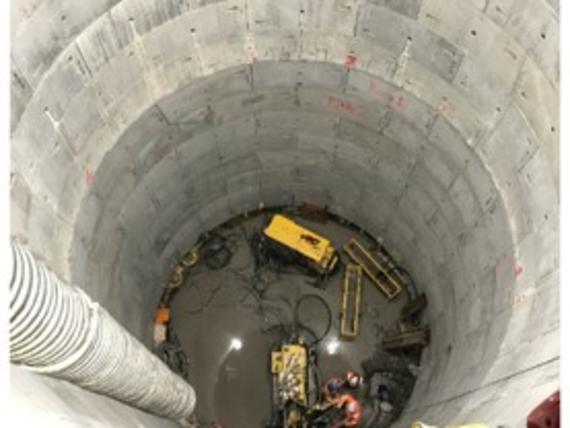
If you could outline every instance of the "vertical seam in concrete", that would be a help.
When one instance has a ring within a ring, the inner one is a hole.
[[[405,72],[410,55],[409,52],[412,43],[412,39],[407,38],[405,46],[398,58],[397,62],[396,62],[394,71],[393,71],[391,76],[392,80],[396,86],[401,88],[403,84],[403,76]]]

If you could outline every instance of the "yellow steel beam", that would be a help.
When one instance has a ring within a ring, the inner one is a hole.
[[[345,251],[355,263],[361,266],[367,275],[378,287],[385,295],[390,300],[398,296],[401,292],[402,288],[399,283],[388,272],[356,239],[350,239],[344,246]]]
[[[360,304],[361,298],[362,269],[361,265],[351,264],[347,264],[345,270],[344,281],[343,281],[341,297],[341,327],[340,332],[342,337],[347,338],[353,338],[357,336],[359,332]]]

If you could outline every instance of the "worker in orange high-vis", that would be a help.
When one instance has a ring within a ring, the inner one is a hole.
[[[334,428],[351,427],[357,427],[362,419],[362,407],[358,400],[355,399],[352,395],[348,394],[343,394],[338,400],[336,404],[337,408],[342,409],[344,413],[344,419],[340,423],[335,425]]]

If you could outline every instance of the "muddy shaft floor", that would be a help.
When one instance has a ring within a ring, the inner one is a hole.
[[[300,333],[310,341],[318,340],[318,367],[323,382],[333,377],[338,377],[351,370],[365,374],[367,382],[359,393],[365,408],[365,418],[371,419],[368,426],[384,426],[376,404],[370,398],[370,379],[374,373],[384,372],[391,376],[394,411],[401,410],[413,388],[414,378],[407,368],[411,364],[417,364],[420,357],[390,354],[382,351],[380,344],[384,330],[393,326],[399,317],[401,308],[409,299],[404,291],[395,299],[389,302],[371,281],[364,277],[362,287],[360,330],[358,337],[348,342],[339,337],[341,292],[344,270],[343,266],[321,283],[301,270],[291,267],[284,269],[256,269],[249,243],[252,234],[261,230],[266,219],[260,216],[242,220],[216,231],[225,238],[232,257],[227,265],[217,269],[200,262],[193,270],[171,304],[172,314],[171,326],[189,360],[189,381],[194,387],[198,396],[196,415],[205,427],[214,421],[228,428],[251,428],[264,427],[271,417],[271,377],[269,363],[271,350],[291,333],[294,325],[294,306],[301,296],[312,294],[322,297],[331,309],[332,321],[329,327],[327,309],[318,299],[304,299],[298,309],[298,321],[309,329]],[[365,243],[367,238],[358,232],[332,221],[321,223],[294,218],[298,222],[331,240],[337,250],[353,236]],[[345,254],[340,254],[343,265],[348,261]]]

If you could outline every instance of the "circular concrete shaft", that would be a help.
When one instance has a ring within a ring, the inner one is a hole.
[[[278,0],[94,0],[78,4],[68,0],[13,0],[12,51],[12,232],[61,276],[81,286],[137,337],[148,341],[150,320],[172,259],[191,246],[199,232],[262,203],[267,206],[309,201],[323,204],[377,234],[408,268],[428,297],[433,343],[424,353],[421,374],[400,426],[418,418],[431,425],[474,421],[521,426],[528,412],[558,387],[558,5],[556,0]]]

